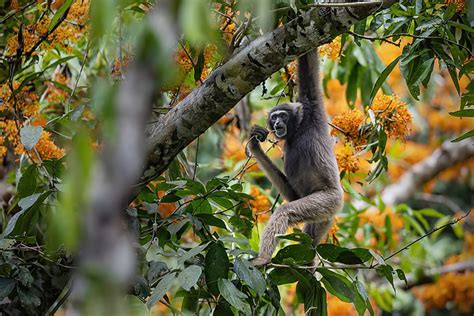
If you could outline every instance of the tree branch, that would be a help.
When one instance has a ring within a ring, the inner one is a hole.
[[[382,193],[382,200],[388,204],[397,204],[405,201],[411,197],[420,187],[446,169],[466,160],[474,156],[474,139],[469,138],[460,142],[454,143],[446,141],[428,157],[422,161],[412,166],[411,169],[404,173],[399,181],[387,187]]]
[[[386,0],[382,6],[379,2],[357,7],[331,8],[314,8],[272,32],[259,37],[237,52],[223,65],[215,69],[205,81],[188,96],[166,114],[159,118],[156,123],[149,126],[147,144],[151,151],[148,162],[148,166],[154,174],[159,175],[167,168],[176,155],[232,108],[236,103],[272,74],[280,69],[290,61],[321,45],[329,42],[334,38],[346,31],[356,22],[381,9],[394,4],[396,0]]]

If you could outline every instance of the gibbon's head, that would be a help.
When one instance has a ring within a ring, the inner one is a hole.
[[[285,139],[294,133],[298,127],[302,119],[302,105],[299,103],[285,103],[277,106],[271,109],[268,116],[268,125],[270,129],[275,135],[279,139]]]

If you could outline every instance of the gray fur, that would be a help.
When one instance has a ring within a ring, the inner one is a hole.
[[[277,244],[276,235],[286,233],[288,226],[303,222],[305,223],[304,231],[311,235],[316,246],[331,227],[336,212],[341,208],[343,193],[339,180],[339,173],[333,150],[333,143],[328,130],[328,123],[324,109],[319,83],[319,61],[316,52],[311,52],[299,58],[298,63],[299,87],[299,103],[284,104],[277,106],[270,111],[269,119],[273,111],[287,111],[290,117],[286,128],[288,133],[285,137],[284,156],[285,160],[284,175],[261,150],[259,143],[262,139],[262,127],[254,127],[251,133],[250,150],[272,183],[289,202],[277,208],[270,218],[261,238],[260,244],[259,257],[253,260],[255,265],[265,264],[269,262]],[[269,126],[272,130],[276,128]],[[263,140],[267,137],[265,133]]]

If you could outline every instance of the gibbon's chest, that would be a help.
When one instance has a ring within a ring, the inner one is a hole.
[[[327,181],[326,177],[324,175],[325,171],[321,169],[324,165],[323,163],[319,162],[320,158],[317,152],[317,149],[312,146],[305,147],[300,144],[293,144],[290,146],[285,146],[285,153],[284,157],[285,167],[285,173],[292,187],[296,190],[299,195],[304,196],[326,187]]]

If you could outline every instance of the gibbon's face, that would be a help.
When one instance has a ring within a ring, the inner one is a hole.
[[[286,110],[274,110],[276,111],[272,111],[269,115],[269,124],[271,129],[274,133],[276,137],[282,139],[286,137],[288,132],[288,128],[291,114]]]

